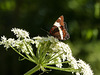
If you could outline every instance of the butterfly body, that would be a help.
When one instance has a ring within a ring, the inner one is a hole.
[[[69,34],[66,29],[64,21],[64,17],[62,16],[60,16],[55,22],[53,25],[53,27],[51,28],[49,32],[50,34],[51,35],[59,39],[60,40],[65,40],[69,38]]]

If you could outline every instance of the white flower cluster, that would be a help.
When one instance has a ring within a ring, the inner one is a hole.
[[[27,54],[31,54],[33,57],[34,55],[33,49],[31,45],[34,44],[35,44],[38,51],[37,52],[41,54],[43,58],[45,57],[44,61],[45,60],[44,62],[43,60],[44,63],[55,64],[57,67],[62,68],[63,65],[62,62],[67,61],[68,61],[68,64],[72,67],[70,68],[79,69],[81,70],[75,74],[77,75],[81,75],[79,74],[88,75],[93,75],[93,73],[89,65],[84,62],[85,61],[79,60],[77,61],[72,55],[71,49],[70,49],[69,45],[62,42],[61,42],[57,39],[52,36],[44,37],[36,36],[38,37],[33,37],[33,39],[30,39],[29,34],[27,31],[21,29],[15,28],[14,28],[10,31],[14,32],[14,33],[18,39],[17,40],[10,38],[7,40],[7,38],[5,36],[1,37],[0,45],[4,45],[4,47],[8,48],[12,46],[13,47],[17,48],[19,52],[25,53]]]
[[[10,31],[15,32],[13,33],[17,36],[15,37],[22,38],[29,38],[29,33],[27,31],[20,29],[16,28],[12,28],[12,30]]]
[[[35,42],[32,39],[29,38],[29,33],[26,31],[25,30],[19,29],[18,28],[12,28],[12,30],[10,30],[13,31],[17,38],[18,38],[16,41],[15,39],[11,38],[8,39],[4,36],[1,37],[0,45],[4,45],[5,48],[9,48],[9,47],[16,47],[16,49],[17,49],[23,53],[26,53],[29,54],[33,50],[31,46],[31,42],[33,44]],[[22,38],[21,40],[20,38]],[[28,46],[26,47],[26,45]],[[28,47],[28,49],[27,48]],[[25,44],[26,43],[26,44]],[[29,49],[29,50],[28,50]]]
[[[90,67],[90,66],[80,59],[80,60],[77,61],[78,64],[77,64],[80,69],[81,69],[80,73],[82,73],[84,75],[93,75],[93,73]]]
[[[7,40],[8,39],[4,36],[2,36],[1,39],[3,41],[0,41],[0,45],[4,45],[5,48],[9,48],[9,45],[14,45],[14,41],[15,43],[14,39],[10,38]]]
[[[89,65],[84,62],[85,61],[79,60],[77,61],[72,55],[71,49],[70,49],[69,45],[59,41],[55,38],[51,36],[48,36],[48,38],[44,37],[43,37],[37,36],[39,37],[34,37],[35,40],[35,44],[37,45],[37,47],[41,44],[45,45],[42,43],[46,43],[46,41],[50,41],[52,44],[49,45],[48,49],[52,51],[53,52],[48,53],[49,56],[50,54],[51,58],[53,55],[54,59],[57,55],[58,57],[55,59],[48,62],[51,64],[56,63],[56,66],[60,68],[62,68],[63,64],[60,62],[69,61],[69,63],[67,64],[71,65],[72,68],[77,69],[81,69],[81,71],[80,72],[76,72],[76,75],[81,75],[79,74],[88,75],[93,75],[93,73]]]

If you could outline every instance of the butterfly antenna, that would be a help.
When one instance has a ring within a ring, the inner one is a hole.
[[[42,28],[40,29],[46,32],[46,33],[51,34],[49,32]]]

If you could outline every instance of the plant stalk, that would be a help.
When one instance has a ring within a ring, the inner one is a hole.
[[[40,65],[36,65],[36,66],[24,74],[25,75],[31,75],[40,69]]]

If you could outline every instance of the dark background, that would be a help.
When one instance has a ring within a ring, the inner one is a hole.
[[[63,42],[68,43],[72,50],[73,54],[73,56],[77,59],[81,59],[85,61],[86,61],[86,63],[90,64],[95,74],[93,75],[100,75],[100,1],[98,0],[0,0],[0,36],[2,36],[4,35],[8,37],[15,37],[11,31],[9,30],[14,27],[24,29],[30,33],[30,37],[33,37],[38,35],[41,36],[47,36],[48,34],[42,30],[41,29],[41,28],[47,30],[45,31],[49,31],[53,24],[59,16],[63,15],[67,24],[69,35],[70,33],[70,39],[66,41]],[[35,66],[35,64],[28,61],[27,60],[21,61],[17,60],[19,59],[19,55],[11,49],[10,48],[7,52],[3,47],[4,46],[0,46],[0,75],[22,75],[29,70]],[[44,73],[43,75],[72,75],[72,73],[57,71],[54,70],[48,73]],[[37,72],[34,75],[41,73],[41,71]]]

